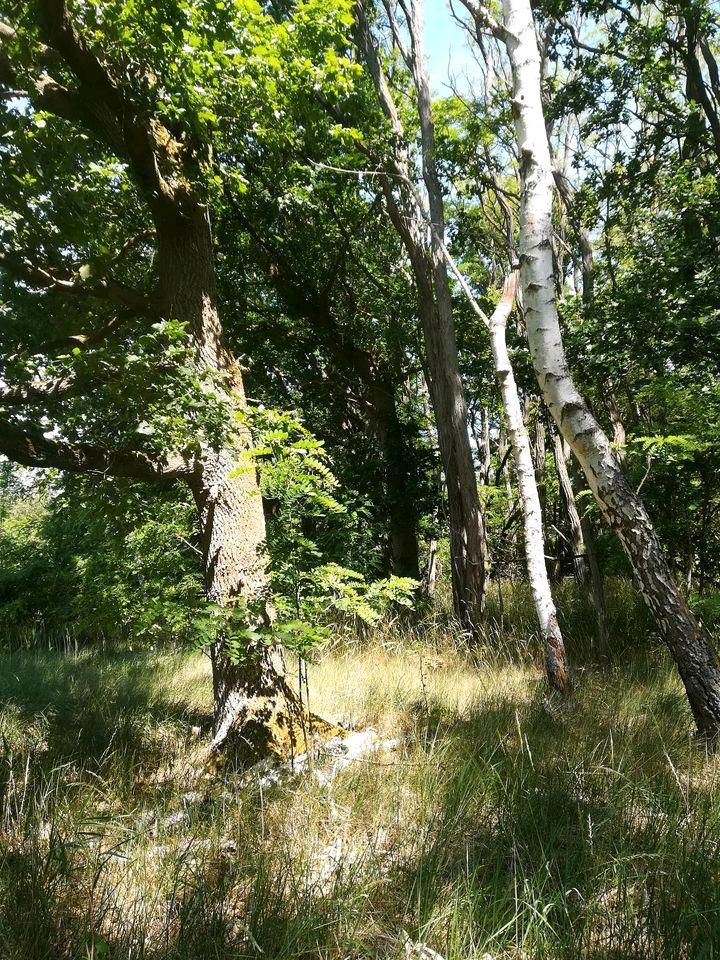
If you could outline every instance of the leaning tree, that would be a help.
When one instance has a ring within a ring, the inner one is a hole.
[[[711,743],[717,743],[720,727],[720,667],[714,650],[678,589],[650,516],[637,492],[627,481],[623,468],[605,433],[576,386],[566,357],[558,313],[553,258],[553,213],[556,178],[548,138],[542,92],[542,66],[533,11],[529,0],[503,0],[503,20],[498,23],[487,9],[473,0],[462,0],[472,17],[479,38],[485,30],[493,34],[507,48],[512,84],[511,106],[517,144],[520,187],[520,270],[529,350],[542,396],[560,432],[577,459],[606,520],[618,536],[632,566],[643,597],[681,676],[699,733]]]

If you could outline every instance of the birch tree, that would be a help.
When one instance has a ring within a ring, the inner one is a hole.
[[[518,277],[514,270],[506,281],[500,302],[488,321],[488,326],[496,376],[501,394],[515,466],[518,491],[523,508],[525,553],[529,583],[544,645],[546,670],[550,686],[562,693],[568,693],[571,684],[570,669],[546,567],[543,517],[530,442],[506,341],[507,320],[512,309]]]
[[[677,666],[699,733],[713,742],[720,731],[720,672],[715,652],[679,593],[651,520],[640,498],[629,486],[608,439],[575,386],[566,360],[558,318],[552,257],[554,177],[542,103],[540,57],[530,0],[503,0],[503,23],[496,23],[489,12],[471,0],[464,0],[479,29],[489,29],[505,43],[513,75],[512,107],[518,150],[521,192],[520,258],[527,331],[532,361],[544,399],[560,431],[573,450],[608,523],[616,531],[631,562],[644,599]]]
[[[420,127],[423,174],[428,196],[427,210],[420,201],[417,207],[429,226],[433,257],[439,260],[435,268],[449,299],[448,273],[453,275],[474,311],[480,316],[489,332],[495,374],[501,393],[515,465],[524,521],[526,565],[544,647],[547,676],[551,687],[565,694],[570,688],[570,670],[553,600],[546,567],[542,512],[530,443],[506,342],[506,323],[514,305],[517,280],[515,270],[508,275],[500,300],[490,319],[481,310],[468,284],[453,259],[446,244],[444,199],[436,167],[434,123],[428,76],[423,44],[423,0],[414,0],[402,6],[409,45],[405,41],[394,7],[389,1],[384,5],[391,24],[394,40],[413,79]]]

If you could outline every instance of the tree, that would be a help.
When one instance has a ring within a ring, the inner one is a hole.
[[[384,149],[370,157],[377,165],[388,215],[404,244],[409,259],[417,295],[417,309],[426,349],[427,381],[433,408],[447,489],[454,609],[463,627],[476,636],[484,613],[486,552],[485,534],[469,437],[467,408],[459,367],[447,263],[443,253],[445,224],[443,192],[436,168],[433,120],[422,46],[422,6],[415,3],[408,25],[411,30],[411,50],[404,50],[405,63],[413,79],[419,128],[423,192],[418,188],[416,174],[410,161],[411,145],[371,31],[369,14],[361,4],[357,8],[356,40],[371,77],[379,103],[390,129]],[[394,42],[402,44],[396,24],[393,28]]]
[[[520,244],[521,270],[530,351],[542,394],[561,433],[573,449],[606,518],[618,534],[632,564],[644,598],[678,667],[699,732],[713,742],[720,731],[720,672],[715,653],[687,607],[675,583],[651,521],[639,497],[628,484],[608,440],[575,387],[565,357],[557,312],[552,248],[554,179],[541,95],[540,59],[532,11],[528,0],[505,0],[503,24],[494,24],[485,10],[472,3],[466,4],[482,29],[490,26],[507,46],[513,77],[513,110],[522,182]]]
[[[226,175],[237,188],[243,178],[214,159],[214,146],[263,82],[272,90],[283,67],[278,51],[290,60],[311,32],[313,55],[302,62],[312,75],[343,73],[338,56],[324,58],[350,21],[342,6],[323,12],[316,29],[308,28],[318,10],[310,2],[297,8],[296,36],[248,2],[230,19],[214,4],[185,6],[169,24],[161,13],[121,2],[69,9],[62,0],[45,0],[2,28],[2,94],[14,139],[2,156],[14,179],[5,197],[1,265],[8,278],[16,323],[14,352],[7,350],[0,427],[0,452],[19,464],[188,485],[197,507],[207,597],[218,609],[218,625],[226,622],[223,609],[235,608],[243,617],[244,650],[231,658],[222,633],[212,645],[215,748],[230,740],[253,753],[284,753],[297,747],[303,724],[302,708],[286,679],[282,647],[271,640],[272,609],[264,555],[265,523],[254,465],[245,456],[250,446],[242,372],[226,341],[219,310],[211,211],[214,185]],[[83,330],[47,341],[47,321],[67,327],[68,303],[86,306]],[[139,364],[152,355],[144,369],[145,383],[119,382],[132,358]],[[73,354],[57,354],[58,345],[70,342]],[[259,109],[276,108],[268,94]],[[40,362],[27,362],[27,344]],[[46,377],[45,372],[62,368],[63,376]]]
[[[513,269],[506,279],[500,300],[489,319],[483,314],[465,280],[448,253],[447,257],[467,298],[488,328],[495,372],[502,400],[516,472],[518,490],[523,511],[525,542],[525,555],[528,577],[545,650],[546,673],[551,687],[564,694],[569,692],[571,684],[570,669],[552,595],[545,559],[545,540],[543,530],[543,513],[535,473],[532,451],[506,340],[506,324],[514,304],[518,280],[517,271]]]

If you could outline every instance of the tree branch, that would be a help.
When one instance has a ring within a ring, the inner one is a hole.
[[[382,0],[384,8],[387,14],[391,27],[392,34],[396,45],[407,68],[412,70],[412,62],[402,36],[399,23],[398,23],[393,5],[393,0]]]
[[[64,0],[40,0],[41,28],[48,46],[57,51],[80,83],[93,91],[95,96],[105,101],[115,117],[121,117],[123,110],[123,96],[111,75],[90,50],[84,39],[76,29],[70,17]]]
[[[499,40],[504,41],[506,34],[504,26],[497,21],[491,14],[487,7],[475,0],[461,0],[461,1],[472,17],[478,33],[484,30],[488,30]]]
[[[62,397],[74,393],[76,389],[80,389],[74,377],[59,377],[50,380],[36,381],[18,386],[0,386],[0,406],[19,406],[29,403],[37,403]]]
[[[0,249],[0,266],[17,278],[34,287],[55,291],[72,296],[82,296],[109,301],[130,309],[136,314],[151,315],[156,311],[153,297],[112,278],[83,279],[78,272],[66,271],[44,265],[38,265],[22,253]]]
[[[0,418],[0,454],[17,463],[30,467],[53,468],[89,474],[99,474],[145,480],[169,482],[178,480],[191,481],[199,470],[197,462],[175,454],[169,455],[163,460],[154,460],[145,454],[137,451],[122,450],[114,451],[83,443],[75,443],[46,437],[43,429],[36,425],[18,424]]]
[[[100,327],[87,333],[81,333],[59,338],[45,342],[40,349],[45,350],[52,350],[60,348],[77,349],[86,349],[101,343],[109,338],[131,320],[139,315],[131,310],[122,312]]]
[[[162,123],[147,118],[137,104],[127,97],[122,84],[109,65],[98,58],[72,20],[64,0],[38,0],[42,33],[48,48],[53,50],[72,73],[78,83],[77,92],[67,90],[53,79],[44,77],[37,81],[38,95],[47,109],[71,120],[80,122],[98,136],[119,156],[129,162],[136,180],[143,190],[148,201],[168,215],[182,214],[178,207],[192,192],[184,169],[190,148],[184,143],[176,139]]]
[[[0,20],[0,40],[7,41],[14,41],[18,36],[17,30],[10,24]],[[38,43],[37,46],[44,62],[51,63],[56,63],[60,59],[56,51],[42,43]]]

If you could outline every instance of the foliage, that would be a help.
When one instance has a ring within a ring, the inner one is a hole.
[[[312,435],[295,412],[252,407],[241,418],[252,430],[255,444],[245,456],[254,462],[240,469],[259,469],[261,491],[266,505],[271,582],[277,620],[265,627],[257,612],[241,602],[228,611],[213,611],[221,616],[229,648],[238,657],[248,642],[281,642],[289,649],[306,655],[333,636],[329,625],[378,624],[390,610],[403,606],[408,607],[417,584],[409,578],[390,577],[370,581],[361,573],[326,560],[343,540],[342,530],[338,531],[348,509],[333,496],[338,486],[323,444]]]
[[[26,478],[25,497],[18,499],[5,493],[0,500],[0,547],[4,559],[0,572],[0,641],[4,644],[45,644],[59,646],[104,642],[149,645],[188,641],[195,633],[194,623],[202,602],[201,578],[192,538],[192,505],[179,497],[162,497],[146,485],[109,483],[77,477],[58,478],[39,489]]]

